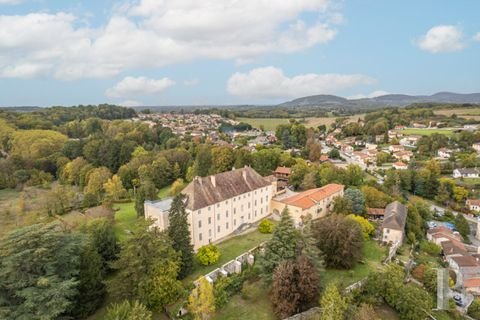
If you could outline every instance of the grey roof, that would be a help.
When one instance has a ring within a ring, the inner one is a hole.
[[[475,168],[461,168],[457,169],[460,173],[461,174],[477,174],[479,173],[477,169]]]
[[[194,210],[200,209],[216,203],[221,202],[239,195],[264,187],[271,185],[271,183],[265,179],[253,169],[248,166],[243,168],[229,171],[206,177],[197,177],[181,192],[187,196],[187,209]]]
[[[384,219],[382,224],[382,228],[386,228],[403,231],[405,227],[407,214],[407,207],[398,201],[395,201],[387,205],[385,209]]]
[[[159,209],[163,211],[168,211],[170,208],[173,198],[166,198],[168,199],[153,201],[145,201],[145,203],[147,203],[154,207]]]

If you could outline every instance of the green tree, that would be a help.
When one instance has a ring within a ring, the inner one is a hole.
[[[464,239],[468,239],[468,237],[470,234],[470,228],[468,222],[462,213],[458,213],[455,218],[454,224],[459,233],[461,234]]]
[[[64,135],[58,132],[49,130],[21,130],[13,132],[11,140],[11,156],[18,156],[26,160],[34,161],[35,160],[48,157],[58,152],[60,152],[68,138]]]
[[[473,300],[468,309],[468,315],[473,318],[476,319],[480,319],[480,300],[477,298]]]
[[[161,232],[156,228],[151,228],[151,221],[140,220],[137,227],[131,236],[123,243],[118,260],[112,263],[112,268],[118,271],[116,276],[110,280],[109,290],[111,295],[117,300],[127,299],[132,300],[138,300],[150,308],[155,310],[159,310],[166,305],[174,301],[178,296],[182,287],[180,282],[177,279],[179,267],[179,258],[178,254],[172,247],[171,241],[165,232]]]
[[[324,271],[324,262],[323,255],[321,251],[317,245],[317,241],[314,234],[313,223],[310,216],[306,216],[308,217],[304,220],[304,226],[301,230],[300,235],[300,243],[301,251],[302,255],[306,256],[313,264],[319,274]]]
[[[208,244],[203,246],[199,248],[196,256],[198,261],[203,265],[209,265],[213,264],[217,262],[220,256],[220,253],[218,247],[212,244]]]
[[[264,278],[267,282],[270,282],[274,269],[284,260],[293,259],[297,256],[296,250],[298,239],[298,234],[287,208],[285,208],[281,214],[281,220],[275,229],[271,239],[266,243],[264,252],[259,261],[262,274]]]
[[[338,196],[333,199],[333,213],[346,215],[351,213],[353,212],[352,203],[350,199],[343,197]]]
[[[195,320],[201,320],[208,319],[208,316],[215,311],[215,301],[214,296],[213,287],[203,276],[199,281],[197,285],[192,291],[188,299],[188,307],[189,311],[193,314]]]
[[[360,166],[351,164],[347,166],[346,171],[345,180],[345,184],[349,186],[359,186],[363,184],[364,177],[364,173]]]
[[[324,256],[326,266],[332,268],[341,268],[350,269],[362,256],[363,235],[361,227],[357,222],[340,215],[330,215],[318,221],[314,226],[314,232],[318,245]]]
[[[0,317],[6,319],[54,319],[70,311],[74,305],[73,300],[77,293],[78,277],[80,271],[81,255],[84,239],[80,234],[65,232],[58,223],[51,224],[37,224],[27,227],[17,229],[3,237],[0,242]]]
[[[179,193],[173,198],[169,213],[169,224],[167,232],[172,242],[173,249],[180,253],[180,269],[178,274],[179,278],[184,278],[193,269],[193,247],[191,243],[191,237],[189,228],[188,215],[186,211],[186,200],[184,195]]]
[[[152,312],[148,310],[146,306],[137,301],[131,302],[127,300],[122,301],[124,302],[111,304],[108,308],[104,318],[104,320],[152,320]]]
[[[364,185],[360,189],[364,195],[365,201],[366,206],[372,208],[385,208],[388,203],[392,202],[392,197],[391,197],[385,193],[379,190],[374,187]]]
[[[267,219],[263,219],[260,223],[258,227],[258,230],[262,233],[272,233],[274,229],[275,226],[271,220]]]
[[[96,168],[90,171],[87,176],[87,183],[84,191],[86,194],[90,194],[96,197],[97,201],[100,202],[105,192],[104,186],[108,181],[112,175],[109,169],[105,167],[99,167],[101,168]]]
[[[117,201],[127,196],[127,192],[123,186],[122,182],[118,175],[113,175],[113,177],[109,179],[104,183],[103,187],[106,193],[107,198],[114,201]]]
[[[216,147],[212,149],[212,174],[220,173],[231,170],[233,166],[235,161],[233,152],[231,147]]]
[[[146,180],[141,183],[141,184],[136,193],[135,200],[135,209],[138,217],[142,217],[145,215],[144,210],[144,202],[147,200],[154,200],[158,199],[157,190],[154,184],[151,180]]]
[[[359,189],[355,188],[348,188],[344,193],[344,198],[348,200],[349,200],[352,205],[352,212],[358,215],[360,215],[364,213],[365,209],[365,198],[363,194]]]
[[[208,176],[212,167],[212,156],[211,151],[208,145],[201,145],[200,147],[199,145],[193,167],[194,175],[195,176],[199,176],[203,177]]]
[[[335,283],[331,282],[326,288],[320,299],[320,306],[322,310],[320,320],[343,320],[348,307],[346,299],[343,297],[337,288]]]
[[[104,218],[99,218],[90,221],[86,224],[82,226],[80,230],[87,234],[92,242],[94,247],[100,255],[102,259],[103,269],[104,271],[109,272],[110,270],[110,263],[117,259],[117,256],[120,249],[118,244],[112,222]]]

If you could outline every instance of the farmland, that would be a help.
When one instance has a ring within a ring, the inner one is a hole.
[[[403,134],[406,135],[421,135],[428,136],[434,134],[434,133],[441,134],[448,136],[450,136],[454,133],[452,129],[439,129],[419,128],[407,128],[409,129],[398,130],[398,132]]]
[[[454,114],[462,118],[469,119],[480,120],[480,108],[455,108],[453,109],[445,109],[435,110],[434,113],[438,115],[452,116]]]

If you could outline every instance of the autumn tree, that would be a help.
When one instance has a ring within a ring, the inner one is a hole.
[[[123,186],[122,182],[118,175],[113,175],[113,177],[109,179],[104,183],[103,187],[106,193],[107,198],[114,201],[117,201],[127,196],[127,192]]]
[[[264,278],[267,282],[270,282],[274,269],[284,260],[295,259],[297,252],[298,233],[295,228],[294,223],[286,207],[281,214],[281,219],[274,231],[271,239],[265,244],[264,252],[259,261],[262,274]]]
[[[314,232],[318,245],[324,256],[326,266],[332,268],[341,268],[350,269],[362,256],[362,251],[363,239],[362,230],[359,224],[353,220],[340,215],[332,215],[319,220],[314,226]]]
[[[367,207],[374,208],[385,208],[388,204],[388,203],[392,202],[392,197],[374,187],[368,186],[362,186],[360,189],[362,192],[364,196],[365,200],[365,204]]]
[[[195,320],[201,320],[208,319],[208,316],[215,311],[215,300],[214,296],[213,287],[203,276],[198,282],[197,286],[193,289],[188,299],[188,307],[189,311],[193,314]]]
[[[348,307],[346,299],[342,295],[334,282],[330,282],[321,297],[320,301],[321,313],[320,320],[344,320],[345,313]]]
[[[235,159],[233,153],[232,148],[228,147],[216,147],[211,150],[212,156],[212,163],[211,174],[215,174],[231,170],[234,164]]]
[[[154,310],[159,310],[166,305],[172,302],[177,298],[182,287],[181,283],[177,279],[179,268],[179,256],[172,247],[171,241],[165,231],[161,232],[156,228],[151,228],[151,221],[141,219],[133,233],[123,244],[118,260],[112,263],[112,268],[118,271],[116,276],[110,280],[109,290],[111,295],[118,300],[127,299],[140,301],[148,307]]]
[[[360,225],[362,229],[362,233],[364,237],[364,239],[368,240],[375,232],[375,227],[368,220],[363,217],[356,215],[349,215],[346,217],[352,219],[355,221]]]
[[[193,259],[194,255],[193,251],[193,247],[191,243],[191,237],[189,228],[188,215],[186,211],[186,200],[184,194],[178,194],[173,198],[169,212],[169,224],[167,232],[172,242],[173,249],[180,253],[180,269],[178,275],[179,278],[184,278],[193,269]]]
[[[101,168],[96,168],[92,170],[88,173],[86,186],[84,190],[86,194],[89,194],[95,197],[98,203],[101,201],[105,192],[104,186],[111,177],[112,175],[109,169],[105,167],[99,167]]]
[[[272,295],[271,299],[275,315],[279,318],[283,319],[293,314],[301,312],[307,309],[317,300],[319,292],[319,279],[317,271],[311,261],[306,256],[298,256],[296,260],[286,260],[279,264],[275,270],[272,281]]]

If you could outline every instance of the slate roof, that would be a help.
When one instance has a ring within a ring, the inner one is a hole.
[[[473,174],[477,174],[479,173],[477,169],[475,168],[458,168],[460,169],[456,169],[454,170],[458,170],[459,173],[463,175]]]
[[[243,168],[229,171],[206,177],[195,177],[193,181],[181,192],[187,196],[187,203],[186,208],[192,210],[197,210],[211,205],[257,189],[271,185],[271,182],[264,178],[249,166]]]
[[[285,198],[280,201],[286,204],[294,206],[299,207],[303,209],[307,209],[313,206],[318,202],[338,192],[343,191],[344,186],[339,184],[329,184],[319,188],[311,189],[297,194],[291,197]]]
[[[387,205],[385,209],[384,219],[382,224],[382,228],[386,228],[395,230],[404,231],[406,221],[407,213],[407,207],[398,201],[395,201]]]

